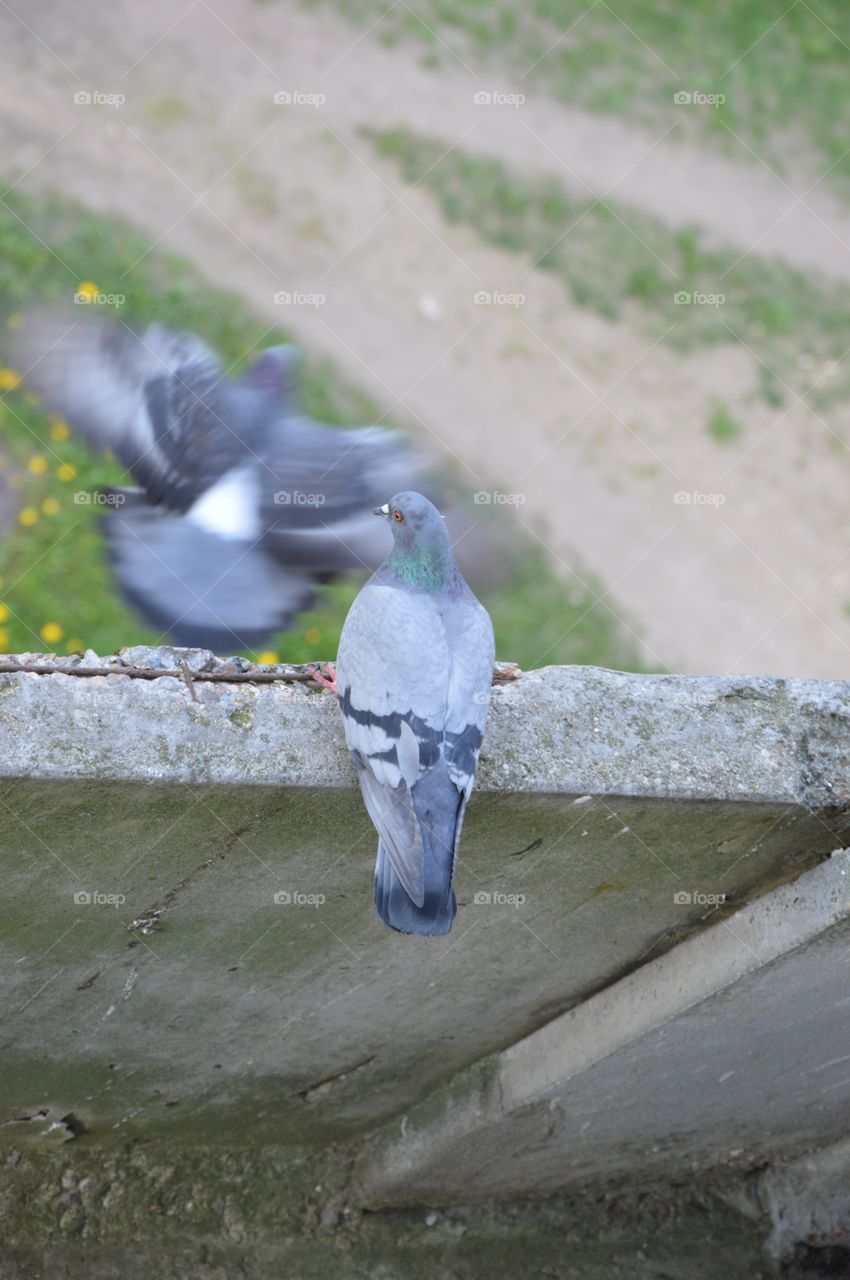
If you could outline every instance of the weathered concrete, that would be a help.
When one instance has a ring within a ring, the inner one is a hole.
[[[524,1265],[569,1280],[659,1276],[753,1280],[791,1267],[810,1219],[834,1233],[843,1213],[841,1168],[815,1214],[808,1197],[802,1154],[848,1130],[846,855],[829,856],[850,840],[850,685],[747,678],[636,677],[593,669],[539,670],[497,689],[461,854],[458,921],[447,940],[408,939],[384,930],[371,906],[374,833],[356,791],[333,697],[301,685],[203,680],[239,670],[203,653],[135,650],[108,661],[109,676],[0,673],[0,1002],[0,1276],[114,1275],[262,1275],[288,1268],[301,1276],[516,1275]],[[381,1208],[543,1192],[570,1186],[559,1201],[429,1211]],[[171,670],[183,658],[196,680],[122,676],[129,666]],[[771,1184],[756,1165],[795,1159]],[[733,1179],[718,1200],[708,1177]],[[639,1175],[641,1195],[621,1189]],[[771,1236],[774,1261],[757,1244]],[[124,1245],[147,1238],[143,1255]]]
[[[525,674],[496,691],[477,786],[479,791],[637,796],[672,799],[801,804],[819,809],[850,803],[850,684],[760,677],[640,676],[592,668],[547,668]],[[352,786],[353,770],[344,747],[334,698],[296,685],[196,684],[194,701],[183,681],[167,676],[155,681],[4,673],[0,677],[0,777],[83,778],[332,787]],[[110,661],[119,673],[125,664],[174,668],[176,652],[188,660],[189,669],[224,672],[228,665],[205,651],[135,648]]]
[[[360,1174],[370,1203],[446,1203],[521,1194],[621,1176],[634,1167],[674,1176],[720,1165],[749,1167],[811,1145],[829,1143],[850,1117],[850,1036],[848,1030],[850,959],[850,850],[675,948],[487,1062],[479,1064],[400,1119],[365,1160]]]
[[[722,1181],[697,1188],[657,1186],[598,1188],[533,1202],[363,1213],[353,1201],[345,1152],[323,1160],[288,1149],[224,1150],[214,1147],[175,1151],[174,1144],[155,1142],[124,1152],[77,1149],[49,1157],[26,1151],[0,1173],[0,1275],[7,1280],[113,1280],[118,1274],[130,1280],[219,1280],[232,1276],[245,1280],[290,1276],[302,1280],[436,1280],[505,1280],[541,1276],[556,1280],[715,1280],[719,1276],[754,1280],[778,1274],[762,1247],[771,1224],[752,1187],[745,1210],[734,1203],[738,1191]]]
[[[291,1142],[352,1136],[404,1109],[461,1069],[515,1042],[695,928],[715,907],[676,896],[727,895],[727,906],[797,874],[844,842],[848,819],[833,803],[848,794],[847,728],[850,698],[845,685],[629,676],[604,671],[550,669],[523,676],[497,693],[482,760],[481,787],[470,808],[459,871],[459,916],[450,938],[437,943],[395,936],[378,922],[370,900],[374,834],[352,780],[333,697],[291,685],[196,684],[195,695],[179,680],[15,674],[0,676],[4,836],[2,1001],[13,1014],[3,1035],[0,1134],[41,1133],[70,1113],[93,1134],[216,1134]],[[122,898],[117,904],[74,901],[79,892]],[[146,660],[173,666],[174,654],[153,653]],[[189,655],[192,667],[208,665],[205,655]]]

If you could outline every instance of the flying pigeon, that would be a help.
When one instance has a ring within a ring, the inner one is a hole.
[[[279,346],[264,350],[240,379],[229,379],[219,360],[200,338],[153,324],[137,336],[123,324],[52,310],[29,317],[18,337],[16,354],[29,385],[93,447],[111,449],[139,487],[105,491],[110,510],[103,527],[122,591],[150,626],[169,636],[171,642],[223,651],[258,648],[273,631],[288,628],[296,613],[310,606],[315,585],[351,568],[373,569],[386,553],[390,539],[368,513],[387,492],[422,477],[425,462],[400,432],[373,427],[335,428],[309,420],[294,405],[295,358],[293,347]]]
[[[457,909],[453,881],[464,814],[472,787],[491,695],[494,643],[491,620],[460,574],[443,517],[424,496],[405,491],[373,512],[388,521],[395,541],[391,553],[354,600],[341,633],[335,676],[347,745],[354,760],[364,803],[379,835],[375,874],[375,903],[382,921],[403,933],[436,936],[448,933]]]

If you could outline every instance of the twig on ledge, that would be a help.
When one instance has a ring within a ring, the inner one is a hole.
[[[132,667],[88,667],[45,662],[22,663],[12,659],[1,659],[0,673],[26,673],[44,675],[57,674],[86,677],[117,675],[140,679],[176,678],[185,683],[194,700],[198,700],[193,685],[200,681],[231,683],[271,683],[276,682],[310,684],[317,688],[323,687],[315,679],[312,671],[322,663],[308,664],[302,668],[290,668],[272,671],[259,670],[246,672],[233,670],[191,671],[185,661],[181,661],[179,669],[155,669]],[[512,682],[519,678],[519,667],[494,668],[492,683],[497,686]]]

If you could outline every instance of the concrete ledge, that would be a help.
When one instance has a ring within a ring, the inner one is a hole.
[[[237,682],[252,670],[198,651],[130,650],[105,661],[106,675],[0,673],[0,840],[5,893],[0,901],[0,999],[10,1014],[0,1042],[0,1142],[34,1149],[57,1142],[232,1142],[289,1145],[359,1142],[379,1127],[452,1089],[475,1134],[478,1110],[489,1123],[494,1068],[505,1116],[525,1115],[567,1136],[543,1079],[536,1102],[522,1093],[536,1077],[535,1058],[509,1071],[511,1047],[570,1011],[595,1032],[569,1043],[585,1064],[557,1070],[598,1090],[630,1016],[649,1019],[632,1040],[643,1045],[654,1023],[679,1024],[674,968],[665,1016],[640,987],[621,986],[654,971],[647,962],[692,938],[705,983],[743,982],[748,975],[722,946],[733,912],[815,867],[834,876],[829,854],[850,841],[850,690],[847,685],[773,680],[633,676],[587,668],[534,671],[497,690],[458,871],[459,915],[451,936],[436,942],[393,935],[374,916],[371,886],[375,836],[353,781],[334,698],[298,684]],[[436,1194],[437,1164],[393,1165],[396,1190],[367,1173],[375,1202]],[[800,950],[791,909],[770,925],[776,947]],[[612,1132],[598,1141],[602,1174],[629,1161]],[[174,670],[181,661],[195,677],[135,678],[127,670]],[[806,1114],[786,1128],[798,1144],[821,1123]],[[563,1174],[562,1148],[550,1164],[541,1159],[541,1187]],[[780,962],[750,940],[759,973]],[[711,999],[684,974],[687,1005]],[[648,1159],[644,1135],[635,1135],[634,1165]],[[699,1159],[719,1154],[699,1137]],[[840,927],[813,914],[827,937]],[[627,1133],[631,1119],[610,1106]],[[517,1150],[528,1152],[521,1122]]]
[[[669,1176],[739,1162],[744,1168],[832,1138],[850,1114],[846,1012],[850,954],[850,850],[689,940],[445,1087],[388,1132],[360,1169],[368,1204],[443,1203],[519,1195],[624,1175],[631,1166]]]
[[[538,669],[495,691],[477,787],[483,791],[636,796],[689,799],[778,801],[822,808],[850,803],[850,684],[755,677],[638,676],[593,668]],[[191,670],[226,672],[228,664],[203,651],[136,648],[111,659],[86,658],[90,663],[111,662],[116,676],[0,674],[0,777],[78,778],[333,787],[350,786],[353,779],[333,696],[291,684],[195,683],[194,695],[179,677],[141,680],[118,674],[128,665],[173,668],[185,658]]]

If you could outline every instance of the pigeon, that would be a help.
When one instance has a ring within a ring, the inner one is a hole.
[[[29,315],[18,337],[16,354],[28,385],[95,449],[110,449],[131,475],[137,487],[108,489],[95,499],[109,508],[103,529],[122,592],[147,623],[175,643],[227,652],[259,648],[272,632],[288,629],[297,613],[311,606],[316,586],[351,568],[373,569],[385,557],[390,539],[368,512],[388,491],[424,477],[425,460],[401,432],[376,427],[340,428],[317,423],[300,413],[295,402],[296,354],[291,346],[275,346],[261,352],[240,379],[230,379],[215,354],[199,337],[153,324],[138,336],[120,322],[76,316],[54,309]]]
[[[471,792],[490,701],[494,655],[493,628],[488,614],[460,575],[444,519],[428,499],[415,492],[403,492],[373,512],[388,522],[395,541],[391,553],[356,596],[343,626],[334,676],[347,745],[355,764],[364,804],[379,834],[374,889],[377,912],[386,925],[403,933],[438,937],[449,932],[457,909],[453,882],[464,815]]]

